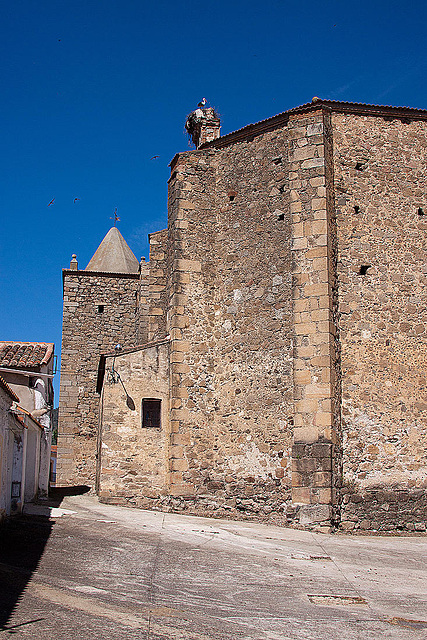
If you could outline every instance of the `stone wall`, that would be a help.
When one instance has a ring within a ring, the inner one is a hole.
[[[106,360],[99,433],[98,470],[99,483],[97,489],[101,501],[128,504],[147,508],[156,506],[167,492],[168,472],[167,454],[170,428],[169,421],[169,343],[161,343],[135,350]],[[155,398],[161,400],[161,428],[142,427],[142,398]]]
[[[149,278],[148,294],[149,298],[148,314],[149,322],[148,342],[164,339],[167,334],[166,322],[168,305],[169,305],[167,280],[168,242],[168,230],[162,230],[149,235],[150,245]]]
[[[95,477],[95,461],[99,403],[96,386],[100,354],[111,352],[116,344],[135,344],[138,327],[137,298],[139,274],[104,274],[92,272],[64,270],[64,298],[58,448],[57,484],[84,484],[93,485]]]
[[[348,530],[360,527],[366,529],[401,528],[414,529],[427,519],[426,505],[427,439],[426,364],[427,346],[426,247],[427,217],[418,210],[427,211],[427,155],[425,122],[333,114],[335,175],[339,248],[339,302],[342,357],[343,429],[343,493],[342,526]]]
[[[290,499],[291,476],[290,453],[293,432],[288,419],[293,415],[292,382],[291,272],[288,146],[286,131],[275,130],[220,150],[181,153],[173,164],[169,190],[169,210],[171,289],[170,329],[171,337],[171,494],[176,496],[171,503],[174,509],[202,513],[286,520],[286,507]]]
[[[293,320],[295,339],[293,354],[294,432],[292,492],[293,503],[301,505],[298,518],[305,524],[310,522],[328,525],[334,516],[332,506],[335,502],[335,489],[340,446],[340,418],[339,405],[336,401],[338,385],[339,365],[336,343],[336,325],[334,321],[335,257],[335,229],[333,199],[329,195],[333,186],[330,125],[328,116],[320,110],[290,119],[289,126],[291,173],[290,188],[293,243]]]
[[[138,333],[137,344],[141,345],[164,339],[167,333],[166,322],[169,299],[169,289],[167,281],[168,249],[168,229],[149,234],[150,252],[149,262],[141,261],[140,270],[140,283],[138,299],[139,329]]]
[[[96,282],[99,275],[67,271],[64,304],[64,355],[62,391],[67,479],[93,479],[96,420],[95,376],[100,352],[110,352],[118,340],[126,346],[149,342],[148,350],[140,348],[117,358],[137,400],[135,410],[129,409],[122,385],[105,377],[101,438],[100,494],[103,499],[206,515],[263,519],[300,526],[327,527],[332,522],[346,529],[400,529],[421,531],[426,520],[425,461],[427,442],[425,379],[427,310],[425,253],[427,170],[424,122],[382,117],[377,109],[338,107],[317,102],[206,143],[195,151],[178,154],[171,163],[168,199],[168,229],[150,235],[150,263],[141,265],[141,277]],[[151,435],[141,430],[140,400],[154,382],[163,403],[164,429]],[[102,288],[106,303],[118,310],[110,324],[99,326],[92,314]],[[66,446],[75,433],[80,440],[74,460]],[[91,354],[81,366],[82,354]],[[131,322],[137,306],[137,322]]]

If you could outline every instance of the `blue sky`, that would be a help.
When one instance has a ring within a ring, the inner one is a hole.
[[[0,165],[2,205],[2,229],[0,237],[0,340],[54,341],[59,355],[61,340],[62,302],[61,268],[68,267],[72,253],[77,253],[80,269],[85,267],[110,226],[115,206],[121,219],[118,227],[138,258],[147,254],[147,233],[166,227],[168,164],[175,153],[189,149],[184,130],[185,117],[203,96],[221,113],[223,134],[306,102],[314,96],[338,100],[427,108],[425,27],[427,4],[420,0],[407,3],[380,0],[351,2],[334,0],[290,2],[286,0],[204,2],[200,0],[145,2],[141,0],[16,0],[3,4],[0,15],[1,89],[0,111],[2,126]]]

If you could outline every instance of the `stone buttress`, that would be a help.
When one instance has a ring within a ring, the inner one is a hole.
[[[189,116],[186,127],[197,148],[174,156],[168,187],[168,229],[150,235],[150,262],[140,264],[139,273],[64,272],[64,349],[61,389],[63,479],[92,482],[98,452],[98,491],[102,500],[204,515],[254,519],[326,530],[337,524],[348,530],[426,529],[425,455],[427,450],[427,407],[425,403],[426,320],[426,130],[427,112],[414,109],[362,105],[313,99],[313,102],[220,137],[220,123],[214,109],[200,107]],[[95,369],[102,353],[98,390],[102,395],[98,450],[96,446]],[[121,311],[101,326],[99,308]],[[157,406],[156,419],[151,423],[147,416]],[[123,343],[123,352],[114,353],[115,342]]]

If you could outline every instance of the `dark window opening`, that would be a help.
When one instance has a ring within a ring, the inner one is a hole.
[[[21,482],[13,481],[11,484],[11,498],[19,498],[21,495]]]
[[[283,185],[279,187],[279,191],[280,193],[284,193],[285,189],[285,185]]]
[[[356,205],[354,207],[355,214],[359,214],[360,212],[360,206]]]
[[[355,168],[356,170],[363,171],[364,167],[365,167],[365,163],[361,162],[357,162]]]
[[[234,195],[230,195],[229,198],[230,201],[233,202],[235,198],[235,197]]]
[[[282,157],[277,157],[272,160],[273,164],[278,165],[282,164]]]
[[[142,399],[142,428],[161,428],[161,400],[155,399]]]
[[[97,308],[97,313],[104,313],[105,306],[103,305],[98,305]]]
[[[284,214],[284,213],[280,214],[279,214],[277,219],[280,221],[280,220],[284,220],[285,215]]]
[[[372,265],[361,265],[359,271],[359,275],[366,275],[366,274],[368,270],[371,266]]]
[[[424,210],[420,207],[419,209],[418,207],[418,215],[420,216],[424,216],[425,214]]]

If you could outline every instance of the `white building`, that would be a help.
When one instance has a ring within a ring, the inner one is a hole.
[[[25,503],[33,500],[38,496],[40,479],[42,444],[45,432],[43,426],[25,410],[18,405],[19,398],[1,376],[0,378],[0,521],[6,516],[13,515],[21,512]]]
[[[54,345],[50,343],[22,342],[12,342],[0,341],[0,374],[10,391],[16,395],[19,400],[15,399],[13,406],[8,406],[14,417],[13,428],[18,433],[22,427],[22,442],[25,452],[23,463],[26,479],[22,483],[22,495],[27,503],[37,497],[46,497],[48,493],[52,431],[51,416],[53,405]],[[18,444],[16,446],[16,456],[20,457]]]

